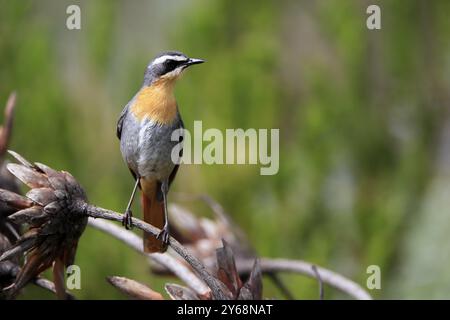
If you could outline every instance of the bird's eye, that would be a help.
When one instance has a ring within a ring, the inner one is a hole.
[[[166,70],[170,71],[176,68],[177,64],[177,62],[173,60],[168,60],[165,62]]]

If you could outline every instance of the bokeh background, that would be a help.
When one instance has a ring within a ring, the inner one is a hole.
[[[382,289],[370,291],[377,298],[450,298],[450,92],[450,2],[445,0],[375,1],[345,0],[296,1],[162,0],[148,1],[0,0],[0,100],[5,101],[12,90],[18,91],[18,104],[11,148],[31,159],[71,172],[84,186],[92,203],[122,212],[134,183],[121,157],[115,133],[116,120],[122,108],[141,85],[145,65],[160,51],[173,49],[207,60],[206,64],[190,69],[177,85],[176,94],[187,129],[192,129],[194,120],[203,120],[203,128],[280,128],[280,170],[276,176],[259,176],[259,166],[192,165],[181,167],[170,201],[176,201],[176,192],[195,194],[206,193],[219,201],[246,233],[261,256],[304,259],[332,269],[365,285],[368,265],[380,265],[382,273]],[[144,259],[117,241],[89,227],[80,242],[77,261],[82,271],[82,290],[74,292],[81,299],[125,298],[104,280],[107,275],[121,275],[141,281],[160,291],[168,279],[152,276]],[[298,299],[317,299],[317,282],[300,276],[286,275],[282,277]],[[380,4],[382,12],[382,30],[371,31],[366,28],[366,9],[369,4]],[[77,3],[81,8],[82,30],[66,30],[66,7]],[[41,290],[28,287],[21,298],[54,298]],[[189,207],[200,215],[209,215],[203,204],[189,203]],[[279,292],[267,281],[264,295],[280,297]],[[326,288],[326,298],[344,298],[334,290]],[[138,200],[134,212],[139,212]]]

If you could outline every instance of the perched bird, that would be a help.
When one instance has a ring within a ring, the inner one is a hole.
[[[190,58],[182,53],[172,51],[159,54],[147,67],[142,87],[125,107],[120,115],[117,126],[117,135],[120,140],[121,153],[135,180],[135,184],[127,207],[124,214],[123,224],[127,229],[131,227],[131,219],[132,213],[130,209],[138,186],[142,191],[142,201],[144,221],[162,230],[156,239],[150,234],[144,233],[144,252],[164,252],[167,248],[169,237],[169,231],[167,207],[167,194],[170,186],[176,175],[179,165],[173,162],[171,155],[173,147],[180,142],[171,140],[173,131],[184,127],[174,94],[174,84],[186,68],[193,65],[203,63],[203,60]]]

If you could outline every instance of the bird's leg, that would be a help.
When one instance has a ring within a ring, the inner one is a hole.
[[[131,206],[133,202],[137,188],[139,184],[139,177],[137,177],[136,180],[131,196],[125,211],[124,216],[122,220],[122,225],[128,230],[132,228],[132,215]]]
[[[164,213],[165,217],[165,221],[164,226],[160,233],[158,234],[157,239],[161,240],[166,246],[169,242],[170,235],[169,228],[168,214],[167,203],[167,196],[169,187],[168,180],[164,180],[161,185],[161,189],[163,197]]]

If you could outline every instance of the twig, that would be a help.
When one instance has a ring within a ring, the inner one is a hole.
[[[193,273],[185,265],[180,263],[177,259],[167,254],[154,253],[150,254],[143,252],[142,239],[137,235],[109,221],[90,218],[88,222],[91,226],[108,234],[120,240],[138,252],[144,255],[168,269],[199,295],[205,295],[210,291],[208,287]]]
[[[273,272],[271,273],[266,273],[270,280],[271,279],[273,283],[281,292],[288,300],[295,300],[294,296],[279,276],[278,273]]]
[[[54,283],[52,281],[42,278],[39,277],[33,280],[33,284],[34,284],[39,287],[49,291],[56,294],[56,291]],[[74,300],[76,299],[71,293],[66,290],[66,298],[70,300]]]
[[[3,157],[7,149],[10,138],[11,132],[12,131],[14,111],[16,103],[16,93],[12,92],[9,97],[7,101],[4,113],[4,125],[0,129],[1,134],[0,135],[0,157]]]
[[[359,300],[370,300],[373,298],[360,285],[350,280],[339,274],[327,269],[320,267],[316,267],[317,272],[323,282]],[[262,273],[275,272],[291,272],[306,275],[310,277],[317,278],[316,274],[313,270],[313,264],[300,260],[274,259],[260,258],[260,265]],[[254,260],[238,260],[237,265],[239,272],[245,272],[249,273],[253,266]]]
[[[315,274],[319,284],[319,298],[320,300],[324,300],[324,291],[323,282],[321,278],[320,274],[317,269],[317,267],[318,266],[314,265],[311,267]]]
[[[190,254],[177,240],[170,236],[169,242],[169,246],[185,260],[190,264],[193,269],[205,282],[209,287],[211,289],[212,295],[216,300],[227,300],[231,298],[231,294],[224,284],[210,274],[204,265],[195,257]],[[122,215],[113,211],[97,207],[86,203],[86,202],[77,200],[73,202],[72,207],[75,211],[82,213],[94,218],[101,218],[121,222],[122,220]],[[149,233],[156,237],[160,232],[161,230],[144,222],[141,220],[136,218],[132,218],[132,225],[139,229]]]

